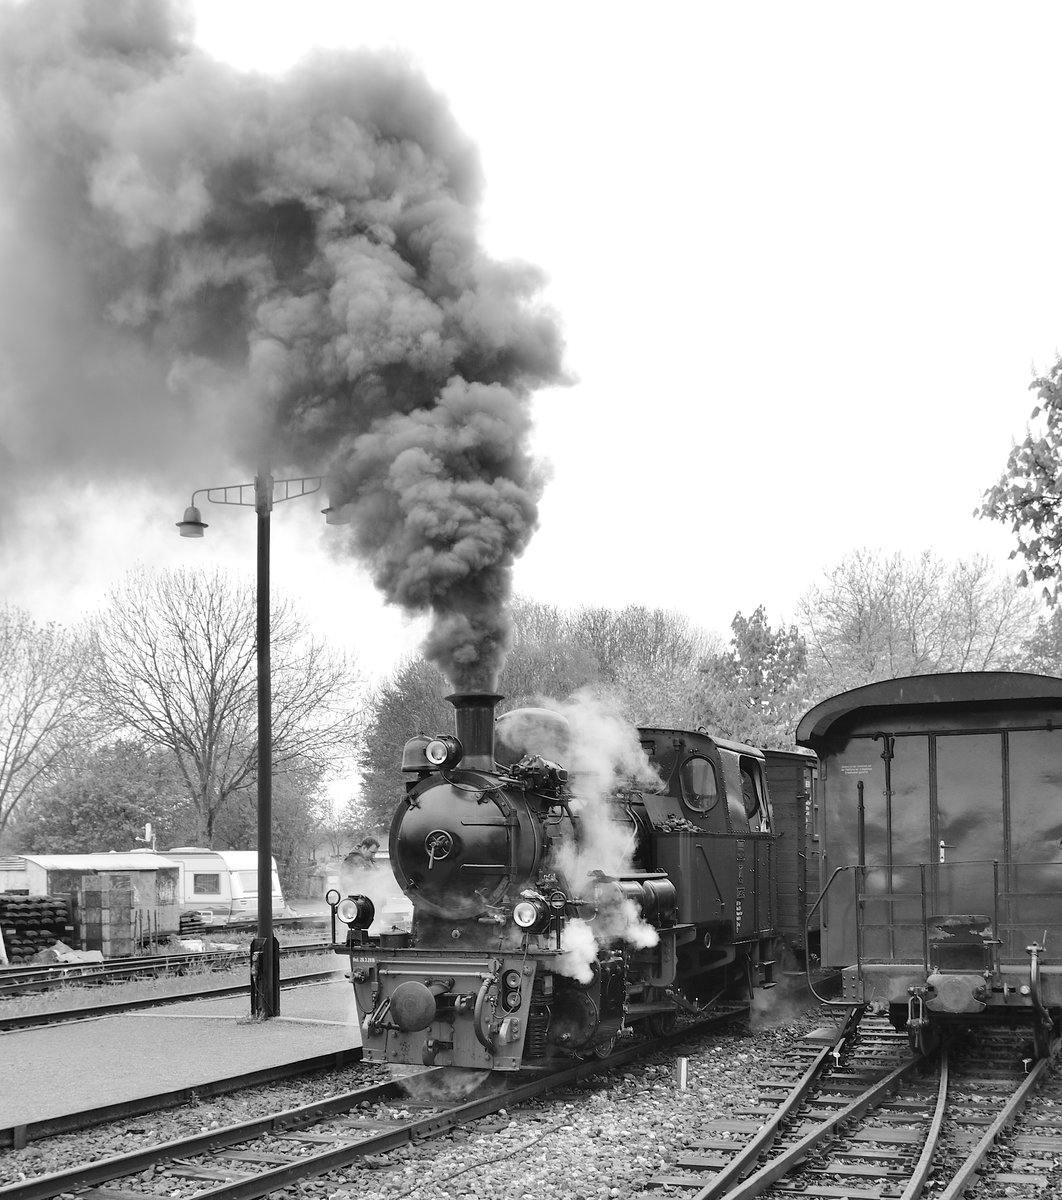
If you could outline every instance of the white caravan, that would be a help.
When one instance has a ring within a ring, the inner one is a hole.
[[[256,919],[258,912],[258,856],[256,851],[218,851],[193,847],[179,847],[161,853],[179,867],[179,889],[181,912],[198,913],[204,925],[222,925]],[[285,903],[274,857],[272,861],[272,913],[276,918],[283,914]]]

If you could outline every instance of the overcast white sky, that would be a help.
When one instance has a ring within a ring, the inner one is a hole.
[[[1030,370],[1050,367],[1062,342],[1060,9],[1057,5],[781,3],[363,4],[309,0],[199,0],[197,41],[206,51],[243,69],[279,74],[314,45],[402,46],[421,65],[480,149],[487,183],[482,236],[491,254],[536,262],[551,279],[546,297],[562,318],[575,385],[536,398],[537,449],[553,466],[538,533],[516,572],[517,590],[548,603],[671,606],[725,636],[734,613],[765,604],[773,622],[792,615],[796,599],[845,553],[860,546],[959,556],[986,551],[1008,570],[1009,533],[971,515],[1031,413]],[[37,534],[5,549],[10,598],[49,618],[88,608],[135,562],[165,565],[254,560],[254,521],[249,511],[203,508],[212,529],[201,543],[178,539],[174,526],[193,488],[233,481],[199,478],[182,495],[98,495],[72,552],[50,553],[52,521],[69,521],[43,497]],[[273,582],[293,595],[329,637],[355,650],[369,670],[385,670],[419,635],[380,602],[357,565],[329,561],[316,505],[303,501],[279,508],[273,518]]]

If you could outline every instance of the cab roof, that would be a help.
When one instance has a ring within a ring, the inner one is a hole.
[[[699,736],[708,738],[715,746],[732,752],[764,759],[764,749],[747,744],[731,741],[712,734],[703,728],[692,730],[660,727],[640,726],[638,730],[640,736],[655,735],[694,737]]]

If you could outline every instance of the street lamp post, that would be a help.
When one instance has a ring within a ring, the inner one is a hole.
[[[273,929],[271,824],[272,808],[272,737],[270,635],[270,516],[274,504],[320,491],[326,476],[274,480],[268,465],[261,465],[253,483],[196,490],[178,528],[183,537],[202,537],[207,526],[202,520],[195,498],[204,494],[211,503],[254,506],[257,516],[256,640],[257,687],[257,846],[258,882],[257,928],[251,951],[250,1001],[252,1017],[265,1019],[280,1015],[279,948]],[[343,524],[343,520],[331,506],[322,510],[328,524]]]

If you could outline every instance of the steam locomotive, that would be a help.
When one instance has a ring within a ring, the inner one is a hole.
[[[391,867],[413,907],[412,928],[367,936],[375,914],[369,896],[351,895],[340,904],[367,1061],[501,1070],[541,1069],[572,1057],[602,1055],[627,1029],[668,1027],[683,1010],[713,1005],[773,984],[775,961],[774,838],[764,752],[688,730],[640,729],[640,746],[652,771],[647,778],[599,795],[568,768],[573,733],[560,713],[522,708],[495,718],[498,695],[453,694],[456,735],[414,736],[402,751],[407,790],[393,817],[389,845]]]
[[[913,1047],[928,1050],[949,1028],[1002,1019],[1028,1030],[1033,1057],[1043,1057],[1062,1020],[1062,722],[1062,679],[1008,671],[914,676],[867,685],[825,700],[804,715],[797,727],[798,742],[816,752],[819,778],[808,841],[822,865],[822,895],[808,910],[807,926],[820,932],[822,963],[841,973],[843,1004],[869,1004],[887,1010],[894,1026],[908,1031]]]

